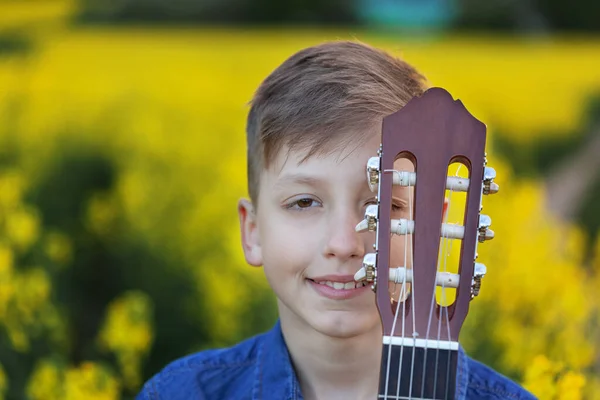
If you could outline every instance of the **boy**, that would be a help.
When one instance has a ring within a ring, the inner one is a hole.
[[[363,218],[365,206],[375,203],[374,195],[368,188],[365,171],[367,160],[378,153],[382,118],[402,108],[410,99],[426,91],[426,80],[410,65],[383,52],[359,43],[333,42],[305,49],[290,57],[261,84],[253,99],[247,126],[249,200],[241,200],[238,207],[243,248],[247,262],[254,266],[263,266],[267,279],[277,298],[280,319],[272,330],[227,349],[206,351],[175,361],[147,383],[137,399],[368,399],[377,399],[381,356],[381,324],[371,289],[355,283],[352,276],[360,269],[364,255],[372,249],[374,234],[356,233],[355,227]],[[529,399],[534,397],[514,383],[461,353],[456,393],[458,399]],[[410,199],[408,189],[394,188],[394,212],[408,215]],[[392,258],[404,258],[403,239],[394,243]]]

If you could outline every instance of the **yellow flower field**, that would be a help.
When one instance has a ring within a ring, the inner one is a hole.
[[[297,49],[331,39],[357,39],[382,47],[413,62],[436,85],[446,87],[489,127],[491,135],[505,135],[508,140],[525,143],[541,139],[548,130],[560,134],[580,126],[585,101],[600,90],[600,40],[569,38],[524,39],[489,37],[410,37],[365,32],[285,30],[78,28],[53,27],[36,36],[31,54],[0,57],[0,145],[12,146],[24,155],[15,166],[0,168],[0,329],[6,332],[16,352],[27,353],[36,329],[49,329],[68,350],[67,318],[53,305],[52,273],[40,267],[18,265],[18,256],[39,243],[58,270],[69,268],[77,238],[42,228],[43,215],[28,202],[25,193],[43,180],[49,165],[62,157],[66,148],[93,149],[112,158],[120,171],[113,191],[94,193],[81,216],[88,230],[108,241],[121,214],[129,231],[137,233],[155,250],[180,255],[184,272],[211,304],[194,304],[208,318],[204,323],[213,330],[214,345],[233,343],[245,321],[240,305],[254,296],[253,287],[267,288],[260,271],[245,267],[240,249],[234,204],[245,192],[245,127],[246,105],[260,81],[283,60]],[[600,315],[600,250],[591,268],[581,266],[582,235],[575,227],[563,224],[545,211],[541,182],[514,179],[514,172],[490,150],[490,164],[498,169],[501,194],[485,199],[485,211],[492,216],[497,239],[480,247],[480,260],[488,265],[481,296],[474,302],[462,337],[467,351],[479,355],[506,374],[519,377],[525,386],[544,399],[600,399],[600,382],[596,373],[600,350],[597,320]],[[98,335],[98,346],[116,357],[111,367],[89,360],[76,365],[62,365],[47,358],[37,361],[26,389],[31,399],[78,398],[119,399],[122,386],[134,392],[141,384],[141,365],[153,345],[152,301],[145,293],[132,291],[112,299]],[[201,242],[210,236],[215,225],[225,232],[218,255],[203,257]],[[0,362],[0,400],[10,384],[10,374]],[[175,197],[186,206],[166,214]],[[231,283],[240,279],[253,283],[246,286]]]

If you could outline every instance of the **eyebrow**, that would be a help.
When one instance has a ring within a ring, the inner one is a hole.
[[[324,181],[314,176],[304,174],[294,173],[290,174],[284,175],[277,180],[274,185],[274,188],[277,189],[290,184],[296,184],[314,186],[320,186],[324,185]]]

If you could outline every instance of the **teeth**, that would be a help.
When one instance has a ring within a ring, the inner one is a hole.
[[[344,283],[340,282],[324,281],[320,281],[316,283],[323,285],[326,285],[333,288],[337,290],[341,290],[343,289],[347,290],[364,287],[366,284],[366,282],[352,282]]]

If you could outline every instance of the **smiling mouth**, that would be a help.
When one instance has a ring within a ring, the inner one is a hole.
[[[344,282],[324,281],[316,281],[307,277],[308,280],[317,284],[327,286],[332,288],[336,290],[349,290],[361,288],[366,286],[366,282],[350,282],[342,283]]]

